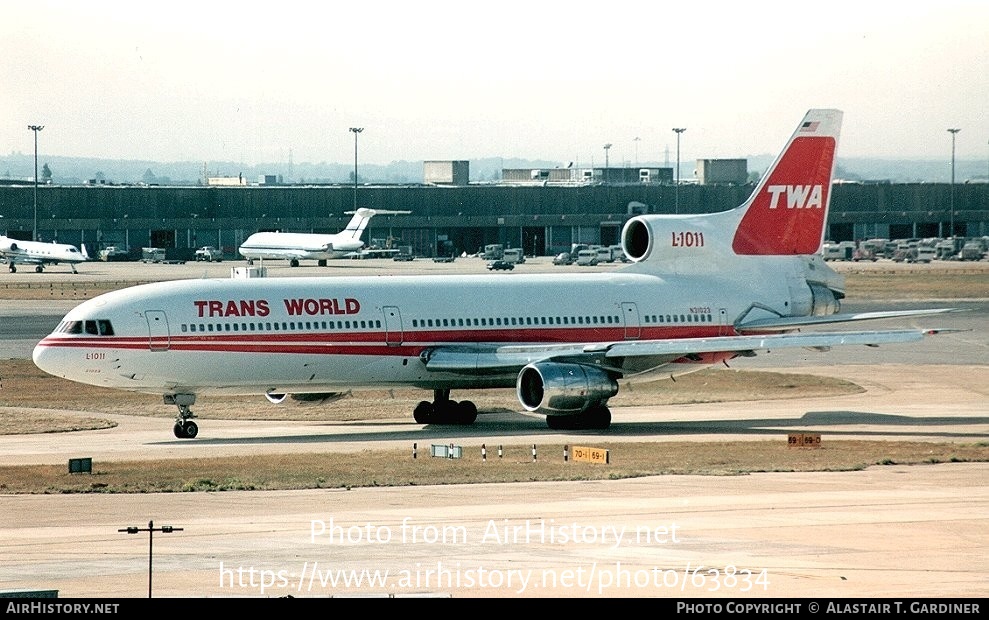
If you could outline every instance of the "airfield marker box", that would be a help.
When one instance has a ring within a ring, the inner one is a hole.
[[[92,473],[92,457],[87,457],[85,458],[74,458],[69,460],[68,467],[70,474],[79,473]]]
[[[462,458],[462,446],[435,444],[431,444],[431,457],[457,459]]]

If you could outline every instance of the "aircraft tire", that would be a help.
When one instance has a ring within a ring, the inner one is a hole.
[[[461,401],[457,408],[458,422],[463,425],[471,425],[477,420],[477,406],[471,401]]]
[[[553,430],[571,430],[576,428],[576,416],[551,415],[546,417],[547,426]]]
[[[586,428],[592,429],[605,430],[609,428],[611,420],[611,413],[609,408],[604,405],[597,405],[589,409],[582,414],[584,426]]]
[[[190,439],[195,438],[198,434],[198,425],[194,422],[190,420],[184,421],[176,421],[173,430],[176,438],[185,439]]]
[[[427,401],[421,401],[414,410],[413,415],[415,421],[420,424],[427,424],[431,423],[433,416],[433,407],[431,403]]]

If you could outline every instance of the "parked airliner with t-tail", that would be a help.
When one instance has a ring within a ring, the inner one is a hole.
[[[353,212],[353,217],[342,231],[332,234],[276,232],[257,232],[248,237],[238,249],[239,253],[251,263],[255,260],[273,259],[288,260],[291,267],[298,267],[300,260],[316,260],[318,265],[325,266],[327,260],[354,256],[360,252],[365,245],[360,237],[374,215],[397,215],[411,213],[407,211],[396,211],[364,208],[360,208]]]
[[[704,215],[638,215],[625,222],[620,239],[629,264],[606,273],[433,275],[186,280],[141,285],[101,295],[74,308],[33,351],[36,365],[51,374],[87,384],[159,395],[179,408],[173,434],[190,439],[199,433],[191,407],[201,395],[256,394],[278,403],[290,394],[308,400],[361,388],[415,387],[434,392],[432,401],[422,401],[412,414],[423,424],[470,424],[478,413],[471,400],[452,401],[451,390],[514,387],[524,410],[545,414],[550,428],[608,428],[612,417],[607,404],[623,385],[673,376],[763,350],[796,347],[824,350],[837,345],[875,345],[916,341],[938,330],[798,331],[805,326],[943,312],[950,309],[840,314],[845,282],[817,253],[823,240],[842,113],[836,110],[810,109],[747,201],[734,210]]]
[[[16,264],[23,264],[35,265],[35,272],[43,272],[46,264],[57,265],[64,262],[69,265],[73,273],[78,273],[75,264],[91,260],[84,244],[81,246],[81,250],[70,244],[62,244],[53,242],[27,241],[9,238],[0,234],[0,256],[9,264],[9,270],[12,274],[17,271]]]

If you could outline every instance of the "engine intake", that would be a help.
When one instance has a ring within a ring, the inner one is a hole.
[[[591,406],[604,403],[618,392],[619,387],[617,381],[605,371],[592,366],[568,363],[536,363],[524,366],[517,379],[517,395],[520,402],[527,411],[536,412],[542,411],[555,413],[568,412],[577,413]]]
[[[651,237],[648,225],[640,218],[634,218],[627,222],[622,231],[622,244],[623,250],[630,260],[637,262],[642,260],[649,254]]]

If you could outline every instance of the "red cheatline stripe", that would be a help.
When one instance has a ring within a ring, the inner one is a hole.
[[[401,346],[386,346],[384,332],[341,334],[239,334],[154,336],[141,338],[108,336],[96,337],[48,336],[38,346],[73,348],[113,348],[139,350],[148,348],[151,342],[160,345],[167,342],[170,349],[186,351],[222,351],[291,353],[396,355],[401,350],[419,351],[429,346],[453,346],[469,344],[560,344],[586,342],[619,342],[624,340],[625,328],[494,331],[456,331],[404,332]],[[719,336],[717,326],[700,328],[684,326],[680,328],[641,327],[638,340],[708,337]]]

